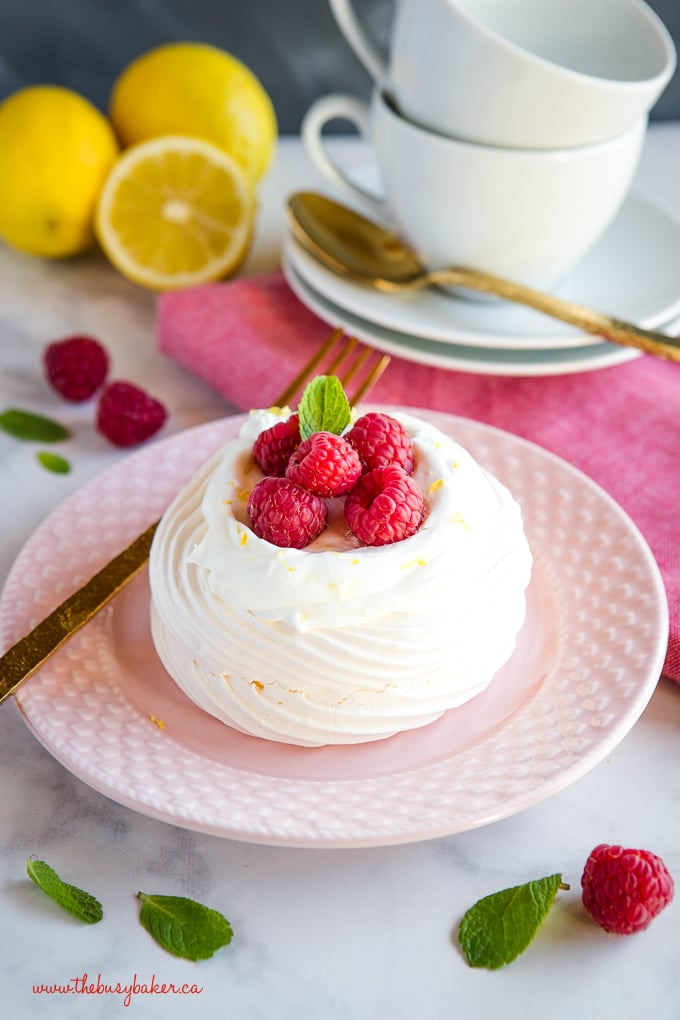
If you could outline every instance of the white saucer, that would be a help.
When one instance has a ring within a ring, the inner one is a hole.
[[[531,309],[499,302],[459,298],[433,288],[406,295],[386,294],[343,280],[317,262],[287,236],[283,248],[299,277],[321,297],[370,325],[379,326],[415,338],[496,349],[525,350],[574,347],[593,348],[593,337]],[[563,297],[645,327],[658,328],[680,314],[680,221],[643,195],[631,193],[605,234],[554,291]]]
[[[340,327],[376,349],[407,360],[440,368],[483,374],[510,376],[545,376],[590,371],[622,363],[638,357],[639,351],[605,342],[591,342],[588,346],[570,347],[556,347],[534,350],[484,347],[425,339],[367,322],[323,297],[308,283],[304,280],[292,262],[309,257],[290,239],[285,245],[282,261],[283,272],[291,289],[305,305],[322,319],[334,327]]]

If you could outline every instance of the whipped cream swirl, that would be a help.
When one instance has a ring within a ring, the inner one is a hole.
[[[484,469],[459,445],[431,425],[407,414],[394,412],[412,438],[416,456],[414,476],[425,498],[425,519],[419,531],[408,539],[382,547],[363,547],[347,530],[340,501],[330,501],[328,528],[306,549],[281,549],[257,537],[248,525],[246,506],[249,492],[262,475],[250,452],[256,435],[290,411],[252,411],[238,438],[216,453],[174,500],[158,528],[151,551],[152,633],[158,654],[173,679],[201,708],[238,730],[272,740],[310,746],[371,741],[429,723],[485,688],[512,651],[525,615],[525,590],[530,579],[531,559],[519,507],[507,489]]]

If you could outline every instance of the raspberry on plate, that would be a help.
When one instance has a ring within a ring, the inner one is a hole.
[[[350,491],[360,478],[362,471],[360,459],[356,450],[342,437],[327,431],[320,431],[314,433],[300,444],[291,457],[286,470],[286,476],[317,496],[328,497],[340,496]]]
[[[265,477],[254,486],[248,499],[247,510],[252,529],[257,536],[279,547],[304,548],[319,535],[326,525],[327,509],[324,501],[287,478]]]
[[[46,376],[51,385],[67,400],[74,402],[87,401],[104,384],[109,368],[109,358],[105,349],[99,341],[92,337],[77,335],[53,342],[47,345],[43,354],[43,362]]]
[[[356,449],[361,459],[364,471],[397,463],[409,474],[413,472],[414,458],[413,444],[403,425],[396,419],[386,414],[378,412],[369,412],[360,417],[345,437]]]
[[[148,439],[160,429],[166,420],[167,412],[165,408],[160,402],[138,387],[128,382],[118,381],[110,384],[103,391],[98,402],[96,424],[100,432],[113,444],[122,447],[129,447],[137,445]]]
[[[351,530],[364,545],[376,546],[385,545],[410,537],[420,528],[424,514],[424,502],[422,494],[415,480],[398,464],[374,469],[363,475],[356,486],[348,495],[345,502],[345,518]]]
[[[650,851],[626,848],[616,845],[600,844],[591,851],[581,879],[583,904],[594,920],[609,933],[628,935],[646,929],[651,922],[672,899],[674,894],[674,881],[661,858]]]
[[[253,457],[265,475],[281,477],[285,475],[287,465],[292,454],[299,444],[301,440],[299,429],[299,418],[296,413],[289,418],[283,421],[278,422],[258,435],[253,446]]]

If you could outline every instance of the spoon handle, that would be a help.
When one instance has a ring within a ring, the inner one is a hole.
[[[468,287],[516,303],[523,304],[548,315],[573,325],[586,332],[599,335],[618,344],[635,348],[665,359],[680,362],[680,341],[676,338],[626,322],[578,304],[484,272],[462,268],[454,268],[433,271],[426,276],[429,284]]]

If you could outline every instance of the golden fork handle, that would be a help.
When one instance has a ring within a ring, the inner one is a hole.
[[[52,653],[83,626],[133,577],[140,571],[147,561],[152,540],[157,526],[157,521],[95,574],[88,582],[67,598],[34,628],[0,657],[0,703],[14,693],[22,683],[38,669]]]
[[[422,284],[466,287],[530,307],[574,326],[588,333],[599,335],[618,344],[638,349],[650,354],[673,361],[680,362],[680,343],[678,339],[656,331],[643,328],[581,305],[481,271],[463,268],[430,271]]]

